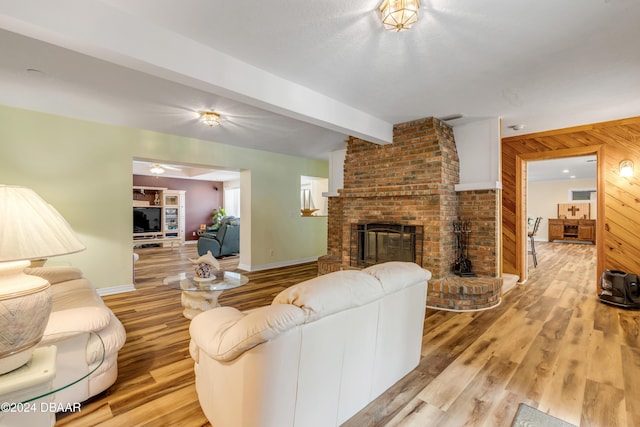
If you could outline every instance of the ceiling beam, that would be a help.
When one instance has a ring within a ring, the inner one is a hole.
[[[158,77],[318,126],[380,144],[392,143],[393,128],[392,124],[306,87],[279,77],[186,37],[125,13],[105,3],[94,0],[64,0],[53,2],[45,0],[0,0],[0,27],[10,31]]]

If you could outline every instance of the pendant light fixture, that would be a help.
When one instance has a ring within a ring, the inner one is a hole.
[[[384,0],[380,7],[380,11],[382,15],[382,22],[386,30],[400,32],[411,28],[418,19],[418,10],[420,6],[419,0]]]

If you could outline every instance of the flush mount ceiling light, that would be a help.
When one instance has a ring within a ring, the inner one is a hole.
[[[384,0],[380,7],[380,11],[382,15],[382,22],[386,30],[400,32],[411,28],[418,19],[418,10],[420,6],[419,0]]]
[[[165,172],[165,169],[160,166],[162,165],[155,163],[157,164],[153,164],[150,169],[150,172],[156,175],[159,175]]]
[[[633,176],[634,170],[634,166],[632,161],[627,159],[620,162],[619,166],[619,170],[620,176],[625,177],[629,177]]]
[[[210,111],[205,111],[200,113],[201,116],[201,120],[207,125],[211,127],[212,127],[216,126],[220,124],[220,115],[214,112]]]

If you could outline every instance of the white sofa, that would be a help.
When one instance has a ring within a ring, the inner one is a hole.
[[[58,388],[91,372],[100,362],[104,354],[104,361],[95,371],[77,383],[56,393],[54,400],[56,407],[82,402],[110,387],[117,379],[117,356],[126,339],[126,333],[122,324],[106,305],[88,280],[82,277],[82,272],[77,268],[57,266],[53,267],[44,267],[28,268],[25,273],[43,277],[51,283],[52,309],[45,332],[44,342],[53,344],[57,347],[56,358],[56,376],[53,383],[54,387]],[[79,332],[94,332],[95,334],[84,334]],[[100,350],[103,342],[105,351]]]
[[[284,290],[267,306],[241,313],[232,307],[220,307],[198,314],[190,324],[190,353],[195,362],[196,388],[201,407],[212,425],[219,427],[241,427],[334,426],[343,423],[417,366],[420,358],[426,299],[427,281],[432,274],[413,263],[389,262],[364,269],[334,272],[298,284]]]

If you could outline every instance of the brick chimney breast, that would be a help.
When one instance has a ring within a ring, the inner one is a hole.
[[[481,242],[469,244],[469,257],[477,273],[496,278],[498,265],[495,255],[498,197],[497,190],[456,193],[455,186],[459,181],[459,161],[452,128],[438,119],[426,118],[395,125],[393,143],[385,145],[374,144],[355,137],[349,137],[344,167],[344,183],[338,197],[329,197],[328,249],[327,256],[318,261],[320,274],[341,269],[356,268],[351,262],[354,248],[353,225],[372,223],[417,226],[422,230],[416,253],[416,262],[432,272],[432,282],[448,292],[445,299],[450,296],[452,267],[456,254],[456,241],[452,226],[453,222],[464,215],[473,222],[471,240]],[[447,286],[439,286],[448,277]],[[493,295],[483,295],[484,299],[491,299]]]

